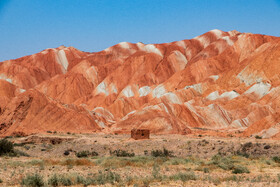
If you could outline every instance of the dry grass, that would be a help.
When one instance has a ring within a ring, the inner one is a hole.
[[[106,157],[90,159],[35,159],[27,161],[17,161],[5,160],[6,163],[0,162],[7,167],[6,172],[16,171],[19,167],[23,168],[23,176],[27,176],[32,171],[37,172],[41,170],[42,176],[45,182],[49,180],[51,176],[47,173],[58,173],[58,170],[64,171],[56,175],[66,183],[71,179],[71,184],[77,184],[77,178],[84,183],[95,184],[107,184],[103,181],[112,181],[120,186],[136,184],[140,186],[155,185],[168,185],[172,183],[182,184],[193,183],[201,185],[205,184],[222,185],[226,183],[246,183],[250,182],[256,184],[266,183],[277,184],[280,179],[280,175],[276,175],[280,172],[279,165],[272,160],[263,158],[257,159],[251,159],[238,156],[231,156],[208,159],[200,159],[192,157],[184,158],[178,158],[174,157],[168,158],[157,158],[149,156],[137,156],[135,157]],[[250,173],[240,174],[232,174],[233,169],[226,168],[233,163],[235,169],[237,165],[248,166]],[[55,166],[59,166],[57,171],[48,171]],[[108,175],[106,180],[104,178],[108,170],[114,173]],[[263,166],[263,174],[258,170],[259,165]],[[20,178],[18,177],[18,182],[14,181],[14,184],[20,183]],[[114,176],[118,176],[117,181],[114,181]],[[224,165],[220,166],[222,161]],[[13,177],[11,172],[9,175]]]
[[[54,165],[69,166],[69,165],[76,166],[95,166],[95,165],[91,160],[87,159],[65,159],[61,160],[55,159],[44,159],[43,162],[47,165]]]
[[[280,158],[275,156],[277,149],[274,144],[270,144],[272,148],[268,149],[263,148],[268,144],[261,144],[257,145],[253,140],[241,142],[242,145],[237,144],[232,147],[243,152],[228,152],[225,155],[226,149],[219,155],[217,155],[218,150],[231,146],[232,142],[224,140],[202,139],[188,139],[184,137],[169,138],[165,136],[154,139],[142,141],[134,141],[126,139],[124,135],[118,136],[111,135],[106,138],[99,136],[91,136],[92,140],[86,135],[75,135],[76,141],[66,142],[56,145],[45,151],[41,151],[43,144],[37,143],[30,145],[30,149],[26,150],[32,157],[0,157],[0,174],[2,181],[0,186],[19,185],[22,179],[26,177],[30,174],[40,173],[46,185],[49,180],[55,180],[54,173],[56,175],[60,185],[66,184],[70,180],[72,185],[102,185],[102,184],[118,186],[136,185],[141,186],[210,186],[218,185],[223,186],[252,186],[264,186],[268,184],[276,186],[280,183]],[[130,153],[135,153],[135,157],[119,157],[110,155],[110,150],[125,149]],[[174,153],[174,157],[167,155],[161,154],[157,157],[153,157],[152,150],[162,150],[165,146]],[[99,156],[90,156],[86,158],[77,158],[76,153],[85,150],[98,152]],[[257,148],[259,150],[265,150],[264,155],[258,156],[249,154]],[[233,174],[234,169],[241,167],[236,172],[242,174]],[[71,150],[69,155],[64,155],[65,150]],[[250,173],[241,171],[245,168],[249,169]],[[25,150],[24,146],[18,146],[17,149]],[[266,140],[258,140],[263,143]],[[34,157],[33,152],[37,153]]]

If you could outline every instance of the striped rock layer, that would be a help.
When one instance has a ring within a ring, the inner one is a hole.
[[[108,133],[127,133],[134,128],[141,128],[150,129],[151,133],[166,134],[205,134],[221,136],[244,136],[259,135],[265,138],[280,138],[280,38],[258,34],[242,33],[235,31],[225,32],[218,30],[213,30],[192,39],[160,44],[148,44],[123,42],[96,53],[83,52],[71,47],[63,47],[47,49],[39,53],[13,60],[0,62],[0,135],[43,133],[50,131],[85,133],[103,132]]]

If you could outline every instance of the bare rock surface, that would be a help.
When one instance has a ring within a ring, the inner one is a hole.
[[[280,135],[280,79],[279,75],[280,67],[280,38],[271,36],[233,31],[226,32],[218,30],[213,30],[192,39],[160,44],[150,44],[122,42],[99,52],[90,53],[80,51],[72,47],[61,46],[57,48],[47,49],[38,53],[17,59],[0,62],[0,136],[10,135],[19,133],[27,135],[34,133],[45,133],[49,131],[83,133],[128,133],[134,128],[149,129],[152,134],[201,134],[224,137],[230,136],[239,137],[262,136],[260,137],[279,139]]]

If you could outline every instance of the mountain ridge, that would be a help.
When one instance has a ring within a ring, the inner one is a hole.
[[[149,128],[152,133],[169,134],[204,134],[224,136],[230,135],[241,136],[261,135],[267,138],[279,138],[278,115],[280,103],[280,79],[279,75],[280,41],[278,37],[232,31],[226,32],[215,29],[189,40],[184,40],[158,44],[150,44],[122,42],[99,52],[83,52],[73,47],[67,47],[63,46],[47,49],[35,54],[0,63],[0,87],[2,88],[0,109],[0,134],[5,135],[21,132],[25,134],[36,133],[44,133],[49,129],[65,132],[83,132],[127,133],[133,128]],[[46,105],[34,104],[34,109],[30,108],[26,99],[32,95],[32,103],[37,100],[43,100]],[[68,119],[69,125],[59,119],[69,112],[72,114],[73,120]],[[52,110],[62,114],[56,117]],[[18,105],[27,105],[24,109]],[[50,110],[43,110],[48,106]],[[48,117],[43,119],[40,115]]]

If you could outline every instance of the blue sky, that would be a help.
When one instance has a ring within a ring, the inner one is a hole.
[[[162,43],[175,41],[185,39],[189,39],[213,29],[218,29],[226,31],[233,30],[279,36],[280,34],[280,0],[0,0],[0,61],[17,58],[35,53],[48,48],[54,48],[62,45],[69,46],[73,46],[81,50],[92,52],[99,51],[122,41],[150,43]]]

